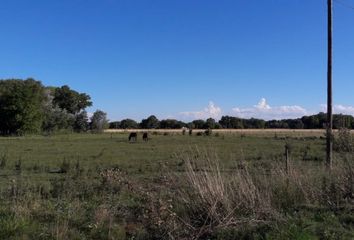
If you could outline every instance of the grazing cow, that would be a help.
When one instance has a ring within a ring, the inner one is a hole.
[[[129,135],[129,141],[137,141],[137,133],[135,132],[131,132]]]
[[[145,132],[143,133],[143,137],[142,137],[144,141],[148,141],[148,134],[149,133]]]
[[[206,129],[204,132],[204,133],[206,136],[210,136],[212,134],[212,130],[209,128],[210,129]]]

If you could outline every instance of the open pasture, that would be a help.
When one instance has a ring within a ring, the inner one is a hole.
[[[326,195],[326,200],[332,204],[330,209],[323,200],[323,191],[327,191],[327,185],[314,186],[321,183],[325,153],[325,142],[323,132],[315,131],[214,131],[210,136],[198,135],[194,131],[192,136],[176,131],[150,131],[148,143],[142,140],[142,133],[138,133],[138,142],[128,142],[128,132],[109,132],[102,134],[75,134],[44,136],[0,137],[0,239],[210,239],[353,239],[353,228],[352,205],[350,198],[346,197],[346,207]],[[286,144],[291,147],[290,162],[294,171],[285,175],[285,160],[284,153]],[[330,192],[348,185],[344,182],[334,186]],[[323,235],[327,227],[330,235]],[[332,211],[337,205],[340,210]],[[342,158],[339,152],[335,158]],[[339,199],[340,192],[333,199]]]
[[[147,176],[155,173],[159,166],[163,165],[170,166],[173,171],[180,160],[177,155],[194,148],[213,150],[220,158],[222,164],[229,166],[238,161],[271,161],[275,159],[279,160],[283,159],[285,142],[293,144],[292,160],[315,160],[321,162],[324,158],[324,143],[323,132],[314,130],[308,131],[261,131],[257,130],[229,131],[218,131],[214,130],[212,136],[197,136],[195,131],[192,136],[182,135],[180,131],[150,131],[148,143],[142,140],[142,133],[139,133],[137,142],[128,142],[128,132],[111,132],[104,134],[74,134],[51,136],[8,137],[0,138],[0,152],[6,160],[6,165],[2,170],[2,175],[11,174],[17,163],[21,162],[22,175],[28,173],[32,175],[33,169],[40,168],[40,175],[45,175],[50,169],[57,168],[64,162],[72,165],[78,163],[83,167],[92,168],[117,166],[129,172]]]

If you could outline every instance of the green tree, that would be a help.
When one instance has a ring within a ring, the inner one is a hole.
[[[80,93],[76,91],[70,89],[69,86],[65,85],[57,89],[56,87],[54,90],[54,96],[53,103],[61,108],[67,110],[69,113],[76,114],[83,110],[87,107],[92,106],[92,102],[90,100],[90,96],[84,93]]]
[[[44,109],[44,118],[42,126],[42,130],[49,133],[64,129],[68,129],[72,128],[72,126],[75,120],[75,115],[69,113],[64,109],[62,109],[56,106],[54,107],[50,106]]]
[[[100,110],[96,110],[91,118],[90,127],[91,125],[91,130],[94,132],[103,132],[104,129],[108,128],[108,123],[107,114],[104,112]]]
[[[109,123],[109,128],[112,129],[119,129],[120,127],[121,122],[117,121],[114,121]]]
[[[152,115],[147,118],[148,119],[143,119],[141,123],[140,122],[140,127],[144,129],[154,129],[159,128],[160,123],[158,119],[157,120],[156,116]]]
[[[265,121],[260,119],[251,118],[249,119],[244,119],[243,122],[243,126],[244,128],[255,129],[260,129],[265,127],[265,123],[266,123]]]
[[[204,128],[209,129],[215,129],[216,125],[216,123],[215,119],[211,118],[208,118],[206,121]]]
[[[89,121],[88,116],[86,111],[81,111],[80,113],[76,114],[75,119],[73,126],[74,131],[79,132],[86,132],[88,130],[89,126]]]
[[[244,128],[243,119],[235,117],[229,116],[222,116],[222,117],[219,122],[222,128],[227,128],[232,129],[232,128],[236,129],[240,129]]]
[[[179,121],[175,119],[164,119],[166,120],[161,120],[160,123],[160,128],[165,129],[179,129],[186,126],[186,124],[181,121]]]
[[[17,134],[36,133],[40,132],[44,116],[43,111],[43,103],[45,99],[44,87],[40,82],[33,79],[19,80],[21,79],[13,79],[9,80],[0,80],[0,130],[1,134]]]
[[[138,124],[135,120],[131,119],[123,119],[120,123],[120,128],[125,129],[136,129],[138,128]]]
[[[196,120],[192,121],[192,123],[194,127],[194,128],[199,129],[204,129],[205,127],[206,122],[204,120],[200,119],[198,120]]]

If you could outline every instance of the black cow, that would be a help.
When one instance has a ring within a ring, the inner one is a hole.
[[[142,137],[144,141],[148,141],[148,134],[149,133],[145,132],[143,133],[143,137]]]
[[[131,132],[129,135],[129,141],[137,141],[137,133],[135,132]]]

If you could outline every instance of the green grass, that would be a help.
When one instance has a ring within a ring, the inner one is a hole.
[[[195,146],[202,148],[212,148],[217,152],[223,163],[227,165],[240,160],[266,160],[281,159],[283,156],[285,141],[289,141],[293,146],[293,159],[302,159],[307,146],[308,156],[309,160],[320,160],[324,159],[324,141],[318,138],[314,139],[296,137],[286,140],[269,136],[258,136],[252,135],[241,138],[240,135],[222,134],[217,137],[193,136],[171,135],[173,136],[153,135],[149,142],[144,142],[139,139],[137,143],[129,143],[125,134],[102,134],[98,135],[90,134],[63,135],[48,137],[0,138],[0,153],[6,154],[8,159],[5,170],[12,170],[16,162],[21,159],[23,168],[25,173],[31,169],[37,165],[44,168],[57,167],[65,160],[73,164],[78,161],[85,167],[102,166],[102,167],[116,165],[133,172],[141,168],[148,172],[149,174],[155,172],[158,168],[159,164],[176,164],[178,161],[174,155]]]
[[[291,158],[292,164],[304,169],[312,168],[315,172],[323,164],[325,141],[322,137],[290,132],[279,134],[258,132],[250,134],[228,133],[220,133],[209,136],[192,136],[176,134],[162,135],[150,135],[151,141],[143,142],[140,135],[137,143],[129,143],[127,134],[76,134],[45,136],[0,137],[0,239],[169,239],[172,235],[179,239],[187,239],[188,234],[181,228],[171,227],[181,225],[180,219],[189,216],[185,206],[174,198],[179,189],[189,187],[184,180],[185,163],[182,156],[185,154],[196,153],[196,149],[216,153],[222,166],[222,171],[233,172],[240,163],[257,168],[266,168],[275,163],[284,165],[284,147],[287,141],[291,146]],[[353,239],[353,222],[350,213],[326,211],[318,216],[313,211],[302,210],[294,215],[293,208],[281,219],[263,225],[218,229],[209,234],[208,238],[225,239]],[[171,182],[166,176],[177,176],[177,182]],[[61,168],[66,173],[49,173]],[[322,231],[326,226],[330,226],[328,234]],[[171,214],[178,212],[178,217]]]

